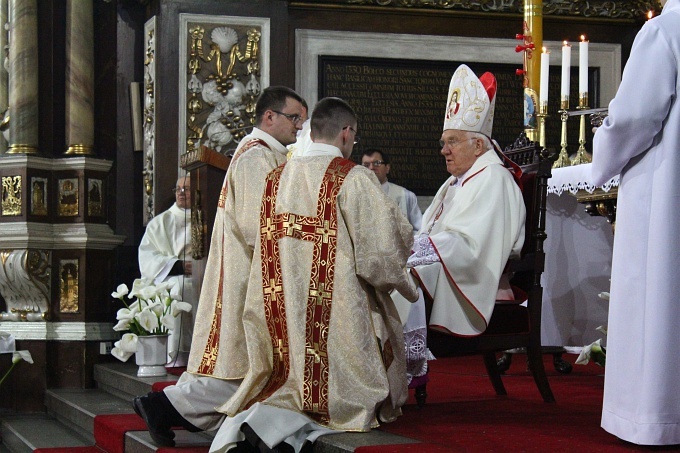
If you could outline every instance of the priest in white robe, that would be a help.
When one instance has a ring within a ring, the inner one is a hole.
[[[221,409],[229,415],[216,436],[210,451],[226,451],[244,437],[242,426],[247,424],[270,449],[283,441],[299,452],[305,442],[333,430],[366,431],[397,418],[407,395],[402,327],[389,293],[394,290],[415,301],[418,295],[405,267],[412,243],[412,228],[398,207],[385,197],[374,174],[348,160],[355,140],[357,124],[356,115],[347,103],[337,98],[325,98],[316,105],[311,120],[311,144],[303,157],[293,159],[269,174],[262,201],[259,228],[243,320],[250,368],[234,396]]]
[[[680,81],[680,0],[667,0],[660,15],[646,22],[636,37],[617,93],[609,106],[609,115],[595,134],[592,169],[594,183],[599,185],[620,173],[613,253],[602,422],[602,428],[624,440],[641,445],[680,445],[680,341],[678,326],[680,319],[680,281],[678,277],[680,222],[676,221],[680,200],[680,106],[678,100]]]
[[[135,399],[133,405],[136,412],[146,420],[153,441],[160,446],[174,446],[174,433],[170,427],[181,426],[193,431],[218,429],[227,415],[215,409],[230,398],[249,369],[244,330],[241,325],[253,251],[259,227],[259,211],[266,177],[269,172],[286,161],[287,145],[295,142],[297,132],[301,129],[305,114],[304,101],[296,92],[286,87],[274,86],[265,89],[258,99],[256,106],[256,128],[239,143],[226,174],[218,204],[209,253],[198,308],[187,372],[182,374],[177,384]]]
[[[178,179],[174,192],[176,201],[169,209],[157,215],[149,221],[138,250],[138,260],[142,278],[154,281],[154,283],[168,282],[172,284],[169,292],[192,305],[192,311],[183,313],[174,320],[175,326],[170,333],[168,341],[168,366],[186,366],[191,344],[194,316],[198,300],[192,285],[191,228],[191,193],[190,179],[188,175]]]
[[[414,232],[420,231],[422,218],[422,213],[418,205],[417,196],[406,188],[388,181],[388,176],[391,169],[390,159],[386,153],[376,148],[370,148],[363,151],[361,159],[361,164],[374,172],[380,183],[382,189],[388,197],[395,202],[406,216],[413,227]]]
[[[502,154],[491,140],[497,82],[493,74],[486,72],[479,79],[469,67],[461,65],[455,72],[450,83],[445,121],[440,143],[450,177],[441,187],[423,217],[422,227],[416,238],[413,255],[408,259],[412,274],[417,279],[425,297],[433,300],[429,327],[455,336],[475,336],[485,332],[496,302],[501,276],[510,256],[519,256],[524,242],[526,213],[521,191],[513,175],[513,169],[506,168],[501,158]],[[395,295],[405,328],[407,345],[422,344],[426,335],[424,299],[410,307]],[[409,377],[418,377],[426,374],[428,351],[421,349],[409,356]]]

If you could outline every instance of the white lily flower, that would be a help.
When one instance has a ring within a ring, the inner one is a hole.
[[[166,291],[170,292],[169,291],[173,284],[167,281],[157,284],[156,286],[158,293],[161,294]]]
[[[171,313],[173,317],[177,317],[181,312],[191,312],[192,308],[191,304],[181,301],[173,301],[171,305]]]
[[[126,284],[121,284],[117,287],[116,291],[111,293],[111,296],[114,298],[120,299],[122,298],[129,293],[129,292],[128,288]]]
[[[136,307],[132,309],[126,308],[122,308],[117,311],[116,318],[118,320],[129,320],[133,319],[135,315],[135,314],[140,310]]]
[[[146,309],[135,315],[135,319],[140,325],[144,329],[149,332],[153,332],[155,330],[159,327],[159,320],[155,313]]]
[[[115,326],[114,324],[113,330],[116,331],[125,331],[129,329],[131,323],[131,319],[121,319]]]
[[[157,294],[156,288],[153,286],[146,286],[148,287],[141,288],[139,292],[139,296],[138,297],[144,300],[150,301],[156,298]]]
[[[120,340],[115,343],[114,342],[114,346],[118,347],[124,351],[134,353],[137,349],[138,336],[131,333],[127,333],[122,336]]]
[[[600,292],[598,295],[598,297],[604,300],[610,301],[610,293],[608,292]]]
[[[163,309],[165,309],[164,305],[160,302],[155,302],[151,304],[145,309],[151,311],[158,317],[162,316],[165,310]]]
[[[117,347],[113,347],[115,348],[112,348],[111,353],[114,357],[124,362],[128,360],[134,353],[127,352]]]
[[[586,365],[591,360],[604,367],[604,351],[601,345],[601,339],[599,339],[589,345],[584,346],[575,363],[581,365]]]
[[[138,278],[140,279],[135,279],[133,282],[133,286],[128,297],[131,299],[134,297],[138,297],[139,295],[140,290],[152,284],[152,282],[146,279]]]
[[[167,314],[163,315],[160,321],[163,326],[169,331],[173,330],[175,327],[175,317],[174,317],[170,314]]]
[[[21,351],[17,351],[13,352],[12,363],[15,364],[23,360],[31,364],[35,363],[34,362],[30,353],[28,350],[19,350]]]

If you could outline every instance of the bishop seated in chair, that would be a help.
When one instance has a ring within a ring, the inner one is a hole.
[[[395,292],[393,296],[403,322],[407,347],[408,381],[427,375],[427,359],[433,358],[425,346],[427,327],[452,335],[468,337],[479,335],[486,330],[497,299],[514,299],[508,281],[503,272],[510,256],[518,256],[524,243],[526,210],[519,185],[520,169],[504,156],[491,137],[497,84],[494,75],[488,72],[478,78],[468,66],[462,65],[455,71],[450,84],[447,104],[458,102],[457,109],[447,109],[440,145],[450,177],[441,187],[423,216],[422,227],[417,235],[408,265],[422,292],[420,300],[415,304],[409,304]],[[425,297],[432,301],[432,310],[426,322]]]

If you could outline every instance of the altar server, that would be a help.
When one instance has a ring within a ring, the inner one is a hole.
[[[680,249],[677,245],[680,233],[680,109],[677,92],[680,85],[680,0],[668,0],[659,16],[646,22],[635,39],[617,94],[609,106],[609,115],[594,135],[593,182],[599,186],[615,175],[620,174],[612,266],[602,427],[623,440],[642,445],[680,445],[680,337],[678,333],[680,315],[678,267],[680,263]]]

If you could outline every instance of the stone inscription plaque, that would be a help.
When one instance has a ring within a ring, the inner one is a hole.
[[[433,195],[449,176],[438,143],[442,132],[446,99],[451,76],[460,63],[416,60],[403,60],[357,57],[322,56],[319,60],[319,99],[328,96],[341,97],[350,103],[358,114],[360,142],[355,148],[352,158],[360,162],[361,151],[368,148],[381,148],[389,154],[391,163],[390,180],[422,196]],[[502,148],[513,143],[523,128],[523,100],[522,79],[514,73],[522,64],[466,63],[478,76],[487,71],[494,73],[498,86],[494,127],[494,137]],[[560,93],[552,88],[556,85],[559,91],[559,66],[551,70],[551,110],[553,125],[549,124],[549,131],[558,131],[548,142],[548,146],[559,143],[559,117],[556,113]],[[570,152],[575,152],[578,145],[578,122],[572,119],[569,127],[574,146],[570,146]],[[573,98],[576,99],[577,82],[575,82]],[[571,79],[577,81],[577,68]]]

